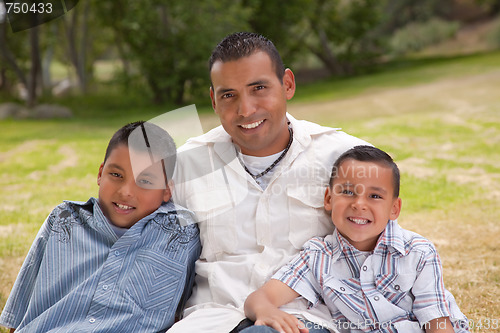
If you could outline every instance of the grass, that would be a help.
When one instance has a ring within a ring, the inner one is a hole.
[[[433,241],[441,254],[446,286],[454,294],[461,309],[476,325],[474,332],[500,332],[500,305],[498,299],[500,292],[500,227],[497,222],[500,218],[500,155],[498,151],[500,140],[500,52],[444,59],[413,60],[399,63],[366,76],[340,80],[332,80],[298,87],[296,98],[290,103],[289,111],[298,118],[311,120],[327,126],[339,127],[386,150],[394,157],[402,172],[402,188],[403,210],[399,222],[405,227],[420,233]],[[110,136],[119,127],[129,121],[151,118],[173,108],[148,105],[136,97],[109,94],[65,100],[75,110],[76,118],[66,120],[22,121],[0,120],[0,194],[3,199],[0,206],[0,308],[5,302],[20,266],[38,229],[51,209],[65,199],[82,200],[97,195],[96,174]],[[206,105],[202,105],[204,130],[218,123]],[[497,320],[499,327],[495,330],[493,320]],[[476,326],[481,320],[483,327]]]

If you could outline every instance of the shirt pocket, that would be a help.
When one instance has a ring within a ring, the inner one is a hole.
[[[333,232],[333,225],[328,215],[324,209],[324,196],[326,187],[321,185],[306,185],[302,186],[288,186],[286,191],[287,195],[290,226],[289,233],[289,240],[294,247],[300,249],[306,241],[315,236],[324,236],[329,233]]]
[[[349,310],[346,304],[350,304],[353,300],[360,301],[359,297],[359,293],[361,289],[358,284],[350,280],[341,280],[333,278],[325,280],[323,284],[323,299],[334,318],[343,317],[352,310]]]
[[[395,305],[397,305],[403,309],[410,311],[412,307],[411,289],[414,283],[416,277],[415,274],[400,274],[388,273],[390,274],[377,275],[375,279],[376,288],[383,294],[386,299]]]
[[[185,273],[186,267],[181,263],[170,259],[163,253],[142,249],[139,250],[134,262],[125,287],[125,291],[139,307],[147,311],[158,310],[166,312],[175,311],[180,298],[183,292],[185,284]]]
[[[234,209],[235,203],[233,199],[232,193],[229,189],[225,188],[216,188],[203,192],[197,192],[192,194],[187,200],[187,207],[194,212],[199,226],[202,246],[201,258],[211,261],[215,260],[217,254],[225,251],[230,252],[236,248],[238,241],[234,215]]]

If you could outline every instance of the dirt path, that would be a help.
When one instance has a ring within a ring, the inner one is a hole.
[[[362,95],[346,99],[313,103],[291,103],[288,108],[289,112],[297,118],[310,120],[322,123],[333,123],[339,121],[388,116],[406,113],[419,112],[430,112],[438,114],[448,114],[449,121],[466,121],[461,115],[479,114],[486,110],[486,105],[497,104],[497,111],[500,111],[500,70],[496,70],[489,73],[457,79],[449,79],[408,87],[387,89],[369,92]]]

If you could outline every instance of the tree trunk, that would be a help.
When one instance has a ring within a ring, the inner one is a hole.
[[[27,90],[28,94],[27,99],[27,105],[30,109],[35,106],[37,98],[37,89],[40,77],[41,65],[40,55],[38,27],[35,26],[29,30],[30,38],[31,60],[31,66],[28,84]]]
[[[318,35],[320,42],[320,47],[318,48],[314,47],[310,45],[309,48],[321,61],[328,70],[331,75],[340,75],[344,74],[342,66],[337,59],[335,55],[328,44],[328,39],[325,32],[321,29],[316,29],[313,25],[313,29],[314,29]]]
[[[27,87],[27,79],[25,74],[22,70],[17,63],[16,59],[8,47],[7,43],[6,34],[6,26],[5,21],[0,23],[0,56],[6,60],[8,66],[13,70],[19,81],[25,87]]]
[[[85,6],[83,9],[82,22],[80,27],[79,20],[79,11],[80,7],[76,7],[72,10],[72,14],[69,20],[69,23],[65,22],[67,40],[68,40],[68,51],[70,60],[75,69],[80,89],[83,93],[87,93],[87,75],[86,56],[88,40],[88,32],[87,34],[88,27],[89,3],[85,1]],[[77,33],[81,29],[81,35],[79,48],[77,42],[78,38]]]

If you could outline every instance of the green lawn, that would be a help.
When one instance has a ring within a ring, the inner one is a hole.
[[[445,270],[445,283],[455,296],[462,310],[476,325],[475,332],[500,332],[500,240],[500,149],[500,52],[473,56],[402,62],[365,76],[341,80],[331,80],[300,87],[288,110],[296,117],[343,129],[386,150],[394,157],[402,172],[402,190],[403,208],[399,223],[433,240],[440,252]],[[136,100],[128,101],[118,95],[68,99],[77,116],[70,120],[18,121],[10,120],[0,121],[0,195],[2,199],[0,207],[0,309],[5,302],[20,266],[38,229],[51,209],[65,199],[84,200],[97,194],[96,176],[107,142],[114,131],[127,122],[142,119],[146,120],[171,109],[154,107]],[[212,127],[217,121],[206,105],[201,106],[204,128]],[[492,329],[495,319],[499,329]],[[476,327],[480,320],[484,327]]]

